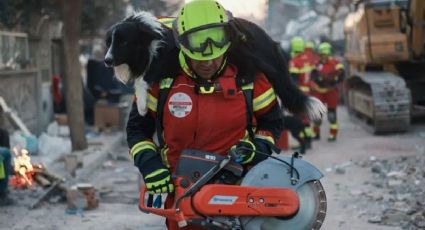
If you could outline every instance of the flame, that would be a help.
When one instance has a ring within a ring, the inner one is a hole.
[[[14,170],[15,174],[11,179],[11,183],[17,187],[23,188],[27,187],[31,187],[33,183],[34,168],[32,164],[31,163],[31,159],[29,155],[29,151],[27,149],[14,147],[13,149],[12,149],[15,155],[15,158],[13,159],[14,165]]]

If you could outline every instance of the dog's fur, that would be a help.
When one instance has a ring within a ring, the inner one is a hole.
[[[175,43],[172,30],[159,23],[154,16],[146,12],[138,12],[133,15],[114,25],[107,32],[106,40],[108,51],[105,57],[105,65],[113,66],[117,78],[124,82],[131,80],[136,80],[136,94],[142,98],[146,98],[146,91],[148,86],[164,77],[176,76],[180,68],[178,58],[179,49]],[[232,44],[228,54],[228,61],[239,68],[238,83],[243,84],[253,82],[256,72],[260,71],[265,74],[280,98],[284,107],[293,112],[307,112],[313,120],[319,118],[324,112],[324,107],[321,102],[302,93],[290,78],[287,65],[288,59],[279,45],[270,38],[265,31],[255,24],[244,19],[236,18],[231,21],[232,30]],[[139,113],[144,114],[146,110],[145,100],[141,99],[138,103]]]

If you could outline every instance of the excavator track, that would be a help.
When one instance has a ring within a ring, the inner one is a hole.
[[[410,91],[406,86],[404,79],[390,72],[368,72],[360,73],[356,72],[346,81],[346,95],[348,102],[348,106],[349,113],[354,120],[361,123],[369,131],[376,134],[378,133],[399,132],[407,131],[410,125],[410,114],[411,96]]]

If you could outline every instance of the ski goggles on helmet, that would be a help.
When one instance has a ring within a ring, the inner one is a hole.
[[[213,46],[217,48],[222,48],[229,44],[230,41],[229,36],[229,30],[227,24],[217,23],[215,24],[211,24],[198,27],[187,31],[178,37],[179,43],[187,49],[191,51],[191,52],[208,53],[208,47]]]

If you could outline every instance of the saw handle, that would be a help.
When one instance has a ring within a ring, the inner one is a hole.
[[[149,207],[146,205],[146,201],[145,196],[148,191],[145,185],[142,185],[141,187],[139,204],[139,208],[141,211],[156,214],[168,218],[172,219],[177,220],[177,216],[179,212],[177,209],[173,208],[167,209],[163,209],[159,208]]]
[[[179,227],[184,227],[188,225],[187,220],[188,218],[184,215],[182,211],[176,208],[175,204],[174,203],[173,208],[168,208],[166,209],[150,207],[145,204],[145,196],[148,191],[146,186],[142,184],[140,192],[139,206],[139,209],[143,212],[151,213],[165,217],[165,218],[173,220],[177,222]],[[148,199],[150,199],[151,195],[149,195]],[[176,187],[177,190],[180,187]]]

